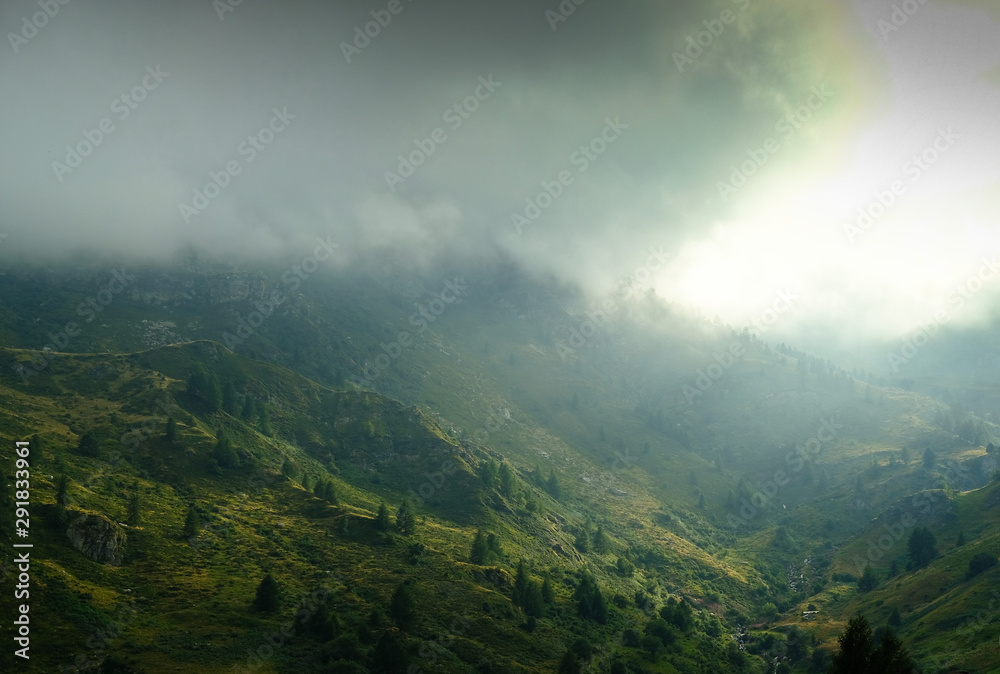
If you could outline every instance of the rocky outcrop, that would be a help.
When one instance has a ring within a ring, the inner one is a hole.
[[[70,524],[67,530],[67,536],[74,548],[92,560],[101,563],[108,563],[116,566],[121,564],[127,536],[122,526],[103,515],[96,513],[80,513]]]

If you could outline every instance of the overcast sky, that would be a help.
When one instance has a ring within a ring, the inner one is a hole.
[[[504,252],[534,271],[549,272],[600,294],[647,263],[650,247],[671,255],[649,281],[662,296],[734,323],[748,323],[788,289],[799,298],[782,319],[785,329],[845,328],[842,335],[883,336],[911,329],[944,308],[953,326],[975,322],[1000,294],[1000,271],[959,307],[952,293],[1000,250],[1000,128],[1000,6],[989,0],[908,1],[909,16],[881,0],[584,1],[515,1],[286,2],[55,2],[48,17],[37,2],[13,0],[0,4],[0,93],[1,256],[34,259],[84,250],[162,258],[186,247],[247,258],[309,254],[318,235],[340,243],[345,259],[432,270],[437,262]]]

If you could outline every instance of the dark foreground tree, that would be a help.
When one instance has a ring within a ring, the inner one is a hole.
[[[880,642],[877,648],[873,646],[873,634],[867,619],[860,614],[850,619],[847,629],[838,639],[841,650],[833,656],[829,674],[910,674],[914,671],[915,663],[891,627],[886,627],[882,633]]]
[[[259,611],[273,612],[279,608],[280,600],[280,590],[276,581],[269,571],[262,580],[257,589],[254,604],[255,608]]]
[[[410,584],[406,580],[397,586],[393,593],[390,603],[390,616],[398,628],[405,631],[411,627],[416,616],[415,602]]]
[[[879,645],[872,655],[871,662],[868,672],[872,674],[911,674],[915,669],[915,663],[891,627],[886,627],[882,634]]]
[[[375,528],[379,531],[385,532],[389,530],[390,526],[390,517],[388,509],[384,502],[380,504],[380,506],[375,521]]]
[[[578,613],[583,618],[604,624],[608,617],[608,609],[602,593],[594,578],[588,571],[584,571],[573,597],[578,603]]]
[[[927,527],[916,527],[911,534],[908,540],[908,550],[910,558],[909,568],[922,568],[926,566],[937,556],[936,539]]]
[[[481,529],[476,532],[470,553],[469,561],[473,564],[484,565],[489,551],[487,545],[485,535]]]
[[[200,531],[201,526],[200,521],[200,517],[194,505],[191,503],[186,515],[183,533],[184,533],[184,537],[189,539],[197,536]]]
[[[998,563],[995,555],[988,553],[979,553],[969,560],[966,578],[967,580],[972,578],[981,573],[993,567]]]
[[[127,522],[130,526],[136,526],[140,525],[142,521],[141,510],[142,508],[141,497],[138,484],[137,483],[129,497],[128,503]]]
[[[400,673],[406,671],[407,657],[402,640],[394,630],[386,630],[382,635],[371,654],[371,671],[391,674]]]
[[[94,458],[98,457],[100,450],[97,439],[89,432],[85,432],[79,439],[77,447],[77,452],[82,456]]]
[[[859,614],[849,620],[848,628],[838,638],[840,650],[834,655],[829,674],[866,674],[869,670],[873,648],[872,630],[866,618]]]
[[[397,512],[396,519],[396,527],[399,532],[404,535],[410,535],[414,533],[416,525],[416,518],[408,502],[404,501],[400,506]]]

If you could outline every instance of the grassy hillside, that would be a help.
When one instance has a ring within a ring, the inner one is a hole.
[[[982,552],[996,555],[994,457],[985,447],[998,436],[989,421],[917,392],[881,385],[866,374],[684,315],[649,298],[622,300],[599,326],[586,327],[590,308],[569,292],[511,275],[468,277],[457,300],[429,312],[444,283],[405,284],[316,277],[247,335],[231,340],[268,285],[267,273],[143,270],[132,287],[66,341],[58,334],[105,272],[43,276],[44,294],[25,293],[38,273],[14,273],[0,301],[11,314],[0,371],[0,434],[6,442],[33,437],[35,537],[39,639],[58,638],[64,651],[39,647],[39,667],[96,666],[105,659],[132,658],[147,671],[220,671],[240,664],[258,671],[354,671],[339,659],[382,670],[553,671],[587,662],[592,671],[820,671],[848,617],[860,609],[879,625],[898,607],[902,639],[932,672],[944,661],[987,672],[995,612],[987,589],[996,569],[963,581],[970,558]],[[75,549],[65,531],[84,516],[127,537],[120,565],[98,562]],[[942,554],[923,569],[907,569],[906,540],[916,525],[931,528]],[[270,570],[283,597],[275,613],[252,609],[256,587]],[[548,602],[528,608],[516,576],[523,560],[523,577],[553,588]],[[468,561],[477,530],[494,535],[501,551],[476,564]],[[858,593],[859,561],[870,561],[880,582],[876,590]],[[410,596],[416,618],[392,617],[393,593]],[[414,532],[399,531],[393,521],[404,500],[415,513]],[[61,475],[68,479],[64,514],[55,502]],[[376,514],[387,503],[392,526],[381,531]],[[183,532],[191,510],[199,514],[197,535]],[[293,621],[293,636],[273,637],[284,621]],[[96,451],[77,448],[87,434],[96,439]],[[138,497],[140,522],[128,524]],[[960,529],[967,543],[952,550]],[[692,611],[675,613],[676,598]]]

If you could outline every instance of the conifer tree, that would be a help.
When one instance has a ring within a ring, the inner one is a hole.
[[[276,581],[269,570],[258,586],[254,603],[255,608],[259,611],[272,612],[278,610],[280,603],[280,589]]]
[[[396,519],[396,527],[399,532],[407,536],[413,534],[415,530],[416,520],[415,516],[407,501],[404,501],[400,506],[397,512]]]
[[[877,588],[879,582],[870,564],[866,564],[862,577],[858,581],[857,585],[859,593],[867,593]]]
[[[127,523],[131,526],[137,526],[141,524],[141,498],[138,485],[135,485],[132,492],[129,497],[128,506]]]
[[[534,618],[539,618],[543,617],[546,609],[546,603],[543,596],[540,584],[536,581],[532,580],[528,582],[523,601],[523,607],[527,615]]]
[[[383,501],[380,505],[375,521],[375,526],[378,531],[385,532],[390,529],[390,518],[388,509],[385,503]]]
[[[390,616],[398,628],[405,631],[411,626],[416,616],[415,601],[413,597],[409,582],[404,581],[397,586],[393,593],[390,603]]]
[[[499,481],[499,490],[502,495],[509,498],[514,494],[516,483],[516,478],[513,471],[508,463],[505,461],[500,464],[498,471]]]
[[[200,517],[193,503],[191,504],[187,512],[183,531],[185,538],[191,539],[197,537],[201,528]]]
[[[512,600],[515,605],[522,606],[526,597],[529,580],[523,559],[518,564],[512,592]]]
[[[483,531],[480,528],[476,533],[471,548],[469,560],[472,564],[485,565],[489,551]]]

